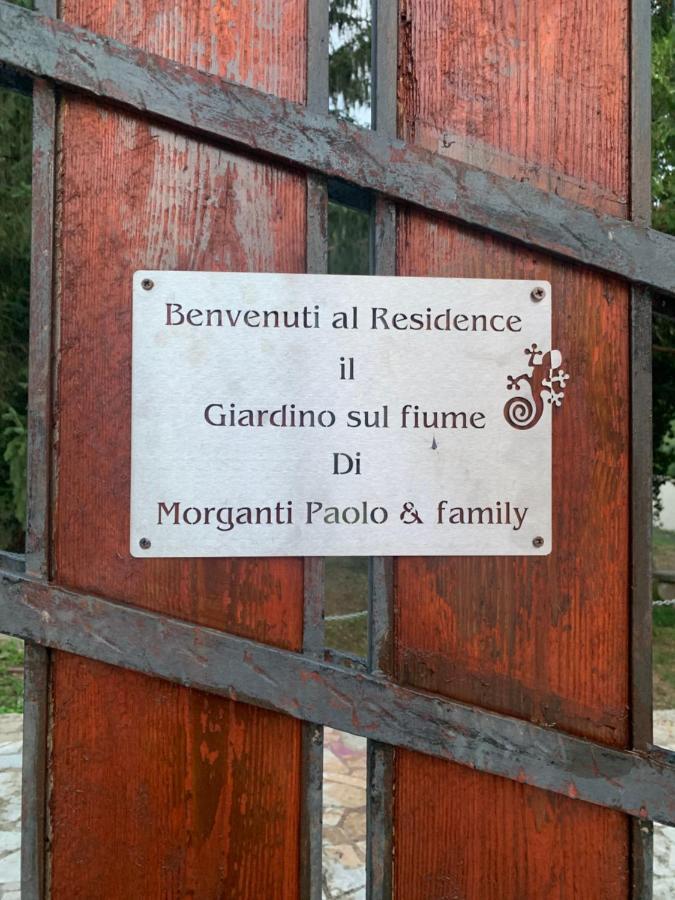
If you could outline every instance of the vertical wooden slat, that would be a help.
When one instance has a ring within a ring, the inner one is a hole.
[[[629,295],[623,283],[410,210],[399,212],[398,265],[400,274],[548,279],[554,287],[553,335],[571,379],[564,406],[554,414],[554,550],[549,558],[533,560],[498,558],[401,559],[398,563],[396,593],[396,664],[401,681],[618,746],[630,744],[629,487],[630,458]],[[629,186],[628,2],[609,7],[598,0],[568,0],[551,5],[503,0],[489,6],[462,0],[401,0],[399,47],[400,135],[432,149],[572,197],[598,209],[627,215]],[[630,889],[630,826],[625,816],[406,752],[396,753],[395,808],[395,890],[408,900],[449,896],[502,900],[627,897]]]
[[[82,98],[64,96],[62,108],[62,147],[58,169],[60,329],[58,488],[54,533],[55,581],[292,649],[303,647],[303,560],[134,560],[128,554],[131,275],[137,267],[302,272],[305,265],[305,180],[300,175],[241,157]],[[284,717],[56,652],[52,659],[51,882],[53,896],[296,898],[299,890],[301,724]],[[61,12],[65,19],[211,72],[299,101],[305,100],[305,0],[249,4],[192,2],[98,3],[64,0]]]

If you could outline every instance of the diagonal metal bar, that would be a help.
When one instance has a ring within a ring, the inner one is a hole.
[[[363,130],[331,116],[198,71],[0,0],[0,62],[30,75],[48,79],[196,131],[212,139],[223,140],[327,176],[339,178],[397,200],[440,213],[568,259],[593,266],[670,294],[675,294],[675,238],[620,218],[600,215],[593,210],[531,186],[466,165],[374,131]]]
[[[623,811],[633,816],[675,825],[675,766],[665,763],[661,756],[614,749],[523,721],[403,687],[371,674],[342,670],[322,661],[107,600],[67,591],[17,574],[0,571],[0,631],[44,645],[284,713],[294,717],[438,757],[576,799]]]

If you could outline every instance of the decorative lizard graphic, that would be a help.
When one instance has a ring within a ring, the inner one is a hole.
[[[524,352],[529,357],[528,361],[529,371],[517,376],[508,375],[507,380],[507,390],[523,390],[523,383],[529,391],[530,397],[525,393],[509,398],[504,407],[504,415],[507,422],[513,427],[521,430],[530,429],[538,423],[544,411],[545,403],[559,407],[564,397],[565,386],[570,376],[561,368],[562,356],[559,350],[541,351],[534,342],[530,348],[525,348]]]

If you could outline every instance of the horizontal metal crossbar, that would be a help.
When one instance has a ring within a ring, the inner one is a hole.
[[[196,131],[209,138],[227,142],[381,194],[474,225],[539,249],[625,277],[669,294],[675,294],[675,238],[616,217],[607,216],[538,188],[452,160],[411,144],[360,128],[330,115],[317,113],[305,106],[256,91],[24,9],[0,0],[0,62],[29,75],[44,78]]]
[[[376,675],[343,669],[312,657],[280,649],[123,604],[64,590],[12,572],[0,572],[0,630],[33,642],[200,689],[395,746],[425,753],[536,787],[667,824],[675,825],[675,767],[654,756],[609,748],[541,726],[400,686]]]

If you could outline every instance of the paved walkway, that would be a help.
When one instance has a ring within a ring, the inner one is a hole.
[[[324,814],[323,837],[324,867],[323,900],[365,900],[366,802],[366,740],[327,728],[324,733]]]
[[[654,829],[654,900],[675,900],[675,828],[655,824]],[[654,717],[654,740],[657,745],[675,750],[675,710],[656,710]]]
[[[0,715],[0,900],[20,900],[20,838],[21,790],[22,716],[15,714]]]
[[[366,741],[326,728],[324,747],[324,824],[323,835],[324,857],[324,900],[365,900],[366,780]],[[21,715],[0,715],[0,900],[20,900],[19,888],[21,747]],[[654,869],[654,900],[675,900],[675,829],[656,825],[655,830]],[[675,749],[675,710],[660,710],[655,714],[655,740],[659,745]]]

